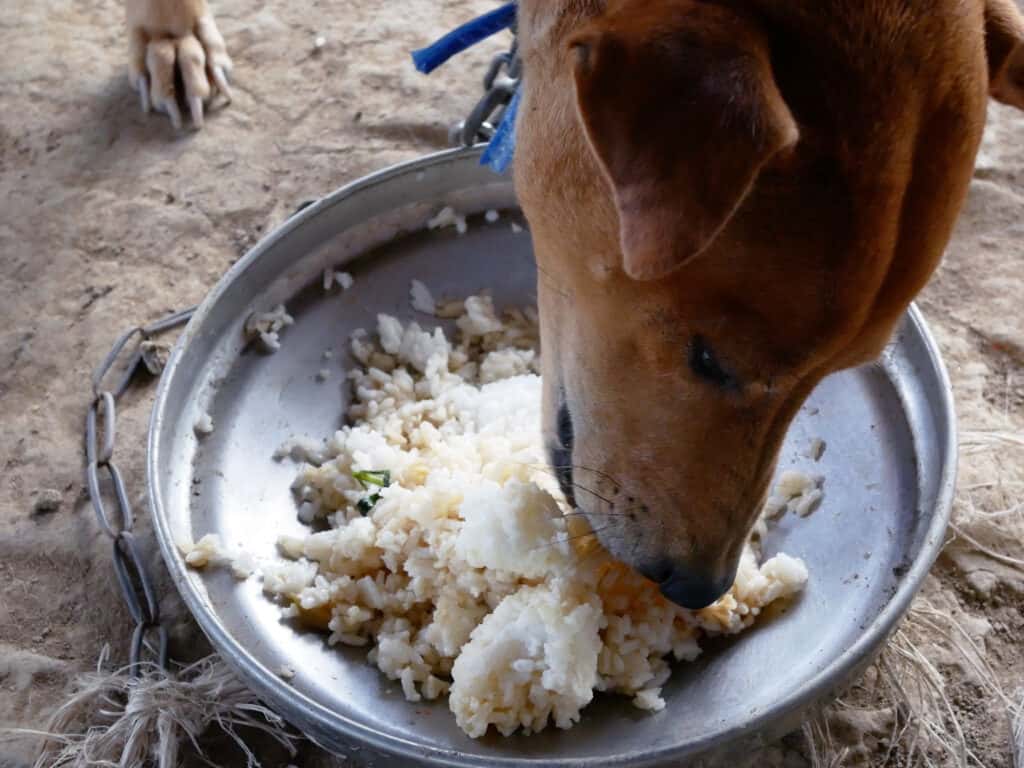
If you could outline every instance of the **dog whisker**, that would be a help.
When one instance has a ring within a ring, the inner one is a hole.
[[[611,500],[597,492],[581,484],[573,482],[567,484],[576,489],[588,493],[606,503],[610,506],[614,506],[614,504]]]
[[[576,489],[581,490],[590,494],[610,505],[614,504],[612,500],[602,495],[594,489],[574,481],[569,481],[559,477],[560,481]],[[557,466],[530,464],[519,462],[520,464],[536,471],[545,472],[551,475],[558,477],[557,473],[562,467]]]
[[[562,514],[562,517],[577,517],[581,516],[585,518],[589,516],[608,517],[624,517],[628,516],[627,513],[614,511],[604,512],[599,511],[587,512],[576,509]]]
[[[549,471],[553,473],[559,470],[565,470],[570,469],[574,471],[590,472],[599,476],[607,480],[617,489],[621,488],[622,484],[615,479],[615,477],[604,471],[583,465],[570,463],[554,465],[550,464],[541,465],[533,464],[525,464],[528,466],[539,471]]]
[[[548,547],[564,544],[583,539],[589,536],[595,536],[600,531],[608,527],[607,525],[583,533],[570,535],[566,537],[556,538],[550,541],[532,548],[528,551],[534,551]]]
[[[618,490],[622,485],[616,478],[605,471],[579,464],[570,464],[559,468],[570,468],[576,471],[576,470],[593,473],[607,480],[614,485]]]

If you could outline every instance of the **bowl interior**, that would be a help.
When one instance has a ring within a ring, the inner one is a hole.
[[[680,665],[664,692],[668,707],[655,715],[635,710],[623,696],[599,695],[575,728],[526,737],[469,739],[457,728],[445,702],[413,705],[365,659],[365,650],[328,648],[322,636],[298,630],[280,617],[280,608],[263,597],[256,579],[238,583],[227,571],[201,574],[185,568],[173,542],[215,531],[229,547],[272,557],[279,534],[302,534],[289,488],[297,467],[271,459],[275,448],[292,436],[326,437],[339,427],[346,404],[347,336],[357,328],[373,328],[378,311],[433,324],[435,319],[413,313],[408,297],[410,279],[422,279],[436,296],[459,297],[488,288],[500,307],[532,304],[536,277],[529,234],[522,226],[509,182],[477,167],[473,154],[448,154],[410,168],[380,174],[303,212],[254,249],[216,288],[187,329],[164,378],[153,420],[149,458],[153,504],[164,554],[175,580],[206,633],[244,678],[284,715],[337,750],[359,744],[402,753],[404,766],[414,759],[451,764],[640,764],[667,755],[696,754],[734,739],[788,727],[802,706],[839,685],[887,629],[933,558],[949,473],[949,436],[943,375],[917,317],[909,315],[882,363],[831,376],[812,394],[787,436],[779,466],[825,475],[825,502],[809,519],[786,517],[768,535],[767,554],[782,551],[804,559],[811,573],[806,593],[791,606],[734,640],[713,643],[696,663]],[[268,309],[283,301],[296,322],[282,333],[282,348],[271,356],[244,346],[241,327],[250,311]],[[423,230],[424,222],[445,203],[469,214],[468,232]],[[323,268],[342,266],[356,278],[352,290],[324,292],[320,283]],[[210,412],[216,430],[198,441],[192,428],[203,410]],[[828,446],[819,462],[807,456],[815,437]],[[500,220],[489,224],[482,214],[487,208],[501,211]],[[276,673],[284,665],[297,673],[287,682]]]

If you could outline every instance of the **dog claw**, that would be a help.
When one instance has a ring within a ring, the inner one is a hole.
[[[232,63],[212,16],[205,10],[206,0],[146,0],[129,0],[129,44],[128,77],[131,87],[139,92],[139,104],[144,113],[154,111],[167,115],[175,131],[182,131],[187,123],[197,130],[204,127],[207,109],[218,89],[228,104],[233,98],[229,80]],[[180,13],[172,25],[175,29],[167,28],[168,19],[159,13],[168,5]]]
[[[172,123],[173,127],[177,130],[181,130],[183,123],[181,112],[179,107],[172,94],[172,97],[166,101],[164,107]]]
[[[216,66],[212,68],[212,73],[214,81],[228,103],[232,102],[232,93],[228,83],[227,76],[225,70],[222,66]]]
[[[189,100],[189,104],[193,127],[197,129],[202,128],[204,121],[204,111],[202,98],[198,96],[192,96]]]

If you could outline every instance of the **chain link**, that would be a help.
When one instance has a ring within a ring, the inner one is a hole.
[[[522,66],[518,51],[517,27],[513,24],[511,28],[513,39],[510,49],[493,57],[483,80],[484,95],[465,119],[452,127],[449,137],[452,146],[471,146],[479,142],[489,142],[505,114],[505,110],[517,89],[522,76]]]
[[[85,428],[86,478],[89,498],[100,527],[112,542],[114,571],[125,603],[135,625],[130,642],[129,667],[132,674],[138,674],[141,665],[148,660],[166,669],[168,638],[166,629],[161,623],[159,605],[150,574],[133,533],[134,517],[123,477],[113,459],[116,437],[117,401],[126,390],[140,368],[158,376],[162,369],[154,350],[153,336],[185,323],[194,311],[194,307],[165,316],[150,325],[133,327],[119,336],[110,351],[94,372],[91,379],[92,399],[87,412]],[[105,500],[100,473],[105,473],[113,500],[108,492]],[[121,374],[116,374],[117,362],[127,359]],[[108,511],[108,501],[116,510],[116,520]],[[105,387],[109,377],[116,382],[111,388]]]

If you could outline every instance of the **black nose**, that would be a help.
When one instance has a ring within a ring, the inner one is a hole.
[[[662,594],[671,601],[684,608],[696,610],[709,606],[727,592],[732,585],[733,578],[725,579],[715,577],[692,568],[676,564],[661,567],[662,577],[659,581]]]

